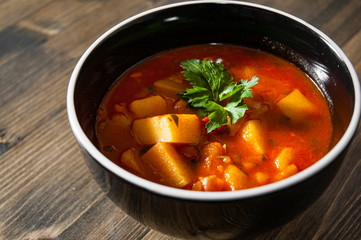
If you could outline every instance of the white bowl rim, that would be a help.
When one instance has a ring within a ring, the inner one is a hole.
[[[350,61],[337,44],[321,31],[299,18],[279,10],[273,8],[258,4],[239,1],[225,0],[199,0],[197,1],[189,1],[165,5],[148,10],[130,17],[111,28],[98,38],[84,53],[79,60],[74,69],[69,82],[66,97],[68,118],[73,133],[79,144],[100,164],[111,172],[123,179],[139,187],[149,191],[163,196],[185,200],[202,201],[228,201],[244,199],[256,197],[279,191],[297,184],[309,178],[320,171],[333,162],[336,156],[340,155],[350,142],[357,129],[360,117],[361,102],[360,95],[360,83],[356,72]],[[344,134],[337,144],[320,160],[308,168],[295,175],[281,181],[258,187],[236,191],[220,192],[204,192],[179,189],[161,185],[141,178],[123,169],[105,157],[91,142],[83,131],[77,118],[74,103],[74,92],[77,78],[82,66],[91,52],[104,40],[115,31],[128,23],[145,15],[169,8],[200,3],[234,4],[247,6],[265,10],[279,14],[300,23],[317,34],[325,40],[333,51],[338,54],[344,62],[348,69],[352,78],[355,98],[353,113],[349,124]]]

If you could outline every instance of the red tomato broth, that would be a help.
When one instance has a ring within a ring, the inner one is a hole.
[[[100,149],[105,156],[122,167],[152,181],[167,185],[155,169],[147,170],[145,176],[135,172],[120,163],[121,154],[128,149],[133,149],[138,153],[143,153],[151,147],[139,144],[132,133],[131,128],[119,128],[117,117],[125,114],[133,120],[133,115],[129,108],[129,104],[135,100],[159,94],[167,100],[167,113],[192,113],[189,109],[182,107],[175,109],[174,105],[178,100],[171,94],[164,95],[156,92],[152,86],[155,81],[171,77],[181,79],[185,86],[189,86],[179,73],[183,70],[180,66],[181,62],[188,59],[206,59],[214,61],[220,61],[230,73],[234,80],[246,79],[250,80],[254,76],[259,77],[259,83],[252,88],[253,100],[268,110],[260,115],[251,106],[243,118],[220,134],[207,134],[203,127],[201,139],[193,150],[189,149],[190,153],[183,153],[182,144],[174,144],[178,152],[190,155],[197,150],[200,156],[195,160],[183,159],[192,171],[193,177],[193,182],[182,187],[186,189],[216,191],[235,190],[254,187],[274,182],[283,179],[278,177],[281,171],[276,168],[274,160],[284,147],[292,147],[293,153],[292,163],[297,167],[297,172],[301,171],[315,163],[328,152],[332,137],[332,122],[328,105],[321,93],[307,75],[292,64],[282,59],[258,50],[229,45],[200,45],[177,49],[161,53],[146,60],[133,67],[123,74],[105,96],[99,110],[96,128],[97,137]],[[293,90],[297,89],[317,107],[317,111],[301,121],[295,122],[286,117],[283,113],[275,104]],[[230,137],[230,128],[241,128],[248,120],[261,120],[265,135],[264,154],[255,154],[242,137],[238,130]],[[234,188],[225,179],[225,170],[229,165],[236,166],[247,176],[241,186]],[[214,142],[220,143],[224,148],[221,156],[204,158],[203,150],[205,145]],[[140,164],[145,165],[144,161],[139,157]],[[118,111],[125,108],[126,113]],[[229,159],[221,158],[226,155]]]

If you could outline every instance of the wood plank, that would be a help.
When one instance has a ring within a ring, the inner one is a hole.
[[[361,55],[359,52],[361,48],[361,30],[359,30],[348,42],[344,44],[343,48],[342,48],[345,53],[356,69],[359,75],[359,80],[361,76],[360,75],[361,71],[360,67],[361,63]]]
[[[103,198],[103,194],[90,175],[81,157],[79,149],[70,147],[76,144],[74,139],[70,138],[71,134],[66,121],[66,113],[64,108],[61,113],[56,115],[30,134],[10,152],[1,156],[0,171],[1,180],[0,185],[0,207],[1,211],[0,226],[0,239],[25,239],[52,238],[56,236],[70,225],[79,217],[84,214],[90,206],[100,198]]]
[[[42,8],[51,2],[51,0],[2,0],[0,3],[1,14],[0,15],[0,31],[1,31],[6,28],[24,18],[30,15],[34,12],[41,8]]]
[[[361,25],[360,23],[361,19],[361,15],[359,14],[361,10],[361,1],[336,1],[337,5],[333,6],[334,10],[330,13],[327,14],[328,18],[323,19],[324,23],[322,23],[322,27],[319,29],[324,32],[328,35],[338,44],[342,46],[354,35],[361,29]],[[321,24],[318,21],[317,24]]]
[[[60,239],[75,239],[79,237],[79,229],[81,229],[81,235],[83,239],[142,239],[150,230],[121,212],[117,206],[106,198],[99,201],[95,204],[75,222],[57,237]]]
[[[361,188],[361,165],[361,149],[358,147],[361,143],[361,136],[360,134],[354,139],[353,144],[354,148],[349,152],[347,156],[353,156],[346,159],[340,172],[334,182],[342,184],[340,190],[334,193],[336,199],[333,201],[324,218],[322,224],[315,235],[320,239],[328,239],[332,238],[337,239],[353,239],[353,236],[358,236],[361,232],[361,196],[356,192],[360,192]],[[348,198],[341,200],[341,196],[348,196]]]

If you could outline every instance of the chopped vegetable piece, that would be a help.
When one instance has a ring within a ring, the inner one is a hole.
[[[232,191],[237,190],[239,190],[245,188],[246,181],[247,179],[247,175],[235,165],[231,164],[225,169],[224,174],[225,179],[229,186]]]
[[[280,100],[276,103],[277,105],[288,118],[295,120],[301,120],[305,118],[307,116],[316,112],[317,112],[317,110],[311,101],[310,101],[297,89],[295,89],[289,94],[285,97]]]
[[[114,124],[116,126],[122,129],[129,129],[132,122],[131,117],[130,119],[127,115],[121,114],[115,114],[111,120]]]
[[[244,162],[246,163],[242,163],[242,165],[241,165],[243,170],[247,171],[246,172],[251,170],[257,167],[258,167],[260,166],[256,163],[250,162]]]
[[[141,165],[140,160],[137,153],[134,149],[129,149],[125,151],[124,151],[121,157],[120,164],[120,166],[133,172],[143,177],[144,177],[144,172]]]
[[[137,118],[141,118],[149,116],[153,116],[162,114],[166,113],[167,109],[167,104],[165,100],[165,99],[158,95],[157,96],[153,96],[138,100],[136,100],[130,103],[129,108],[134,114],[136,119]]]
[[[170,77],[172,78],[163,79],[156,81],[153,83],[153,87],[155,91],[170,97],[176,97],[176,94],[180,92],[185,90],[188,86],[189,85],[184,82],[183,81],[183,77],[182,75],[179,75],[175,76]]]
[[[275,160],[275,164],[277,168],[277,169],[282,170],[284,169],[290,164],[293,159],[293,149],[289,147],[285,147],[287,148],[283,148],[276,158]]]
[[[296,165],[295,164],[291,164],[289,165],[283,170],[279,173],[275,175],[275,179],[276,181],[280,181],[281,180],[289,177],[297,173],[298,173],[298,169]]]
[[[181,143],[194,144],[198,144],[201,134],[200,121],[198,117],[194,114],[168,114],[166,115],[156,116],[142,119],[134,120],[132,128],[133,132],[138,142],[142,144],[149,145],[159,142]],[[174,116],[178,116],[178,123],[174,120]]]
[[[149,166],[161,176],[161,180],[163,184],[174,187],[183,187],[191,183],[193,179],[191,171],[187,161],[181,157],[181,156],[172,145],[173,144],[162,142],[158,142],[143,155],[142,158]]]
[[[269,179],[270,178],[268,174],[261,172],[256,172],[254,176],[255,176],[256,180],[259,184],[263,185],[267,183]]]
[[[192,186],[192,190],[197,191],[202,191],[203,190],[202,187],[202,182],[199,180],[195,182]]]
[[[206,176],[208,177],[201,178],[200,182],[202,183],[202,190],[207,191],[222,191],[224,187],[224,180],[223,180],[215,175],[210,175],[212,176]]]
[[[259,154],[264,154],[265,150],[265,136],[264,132],[263,127],[260,120],[250,120],[245,123],[245,124],[242,129],[241,134],[243,138],[254,151]]]

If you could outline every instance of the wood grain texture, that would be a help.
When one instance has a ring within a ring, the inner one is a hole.
[[[132,239],[153,240],[158,239],[169,240],[174,238],[158,233],[143,226],[120,210],[106,197],[92,178],[84,162],[68,124],[65,105],[66,89],[71,72],[80,56],[93,41],[105,31],[126,18],[151,8],[181,1],[161,0],[76,0],[1,0],[0,5],[0,239]],[[361,239],[361,130],[360,127],[340,170],[329,188],[312,207],[289,223],[257,238],[257,240],[280,239]],[[339,44],[354,65],[360,77],[361,67],[361,1],[357,0],[255,0],[253,2],[276,8],[294,15],[317,27]]]

